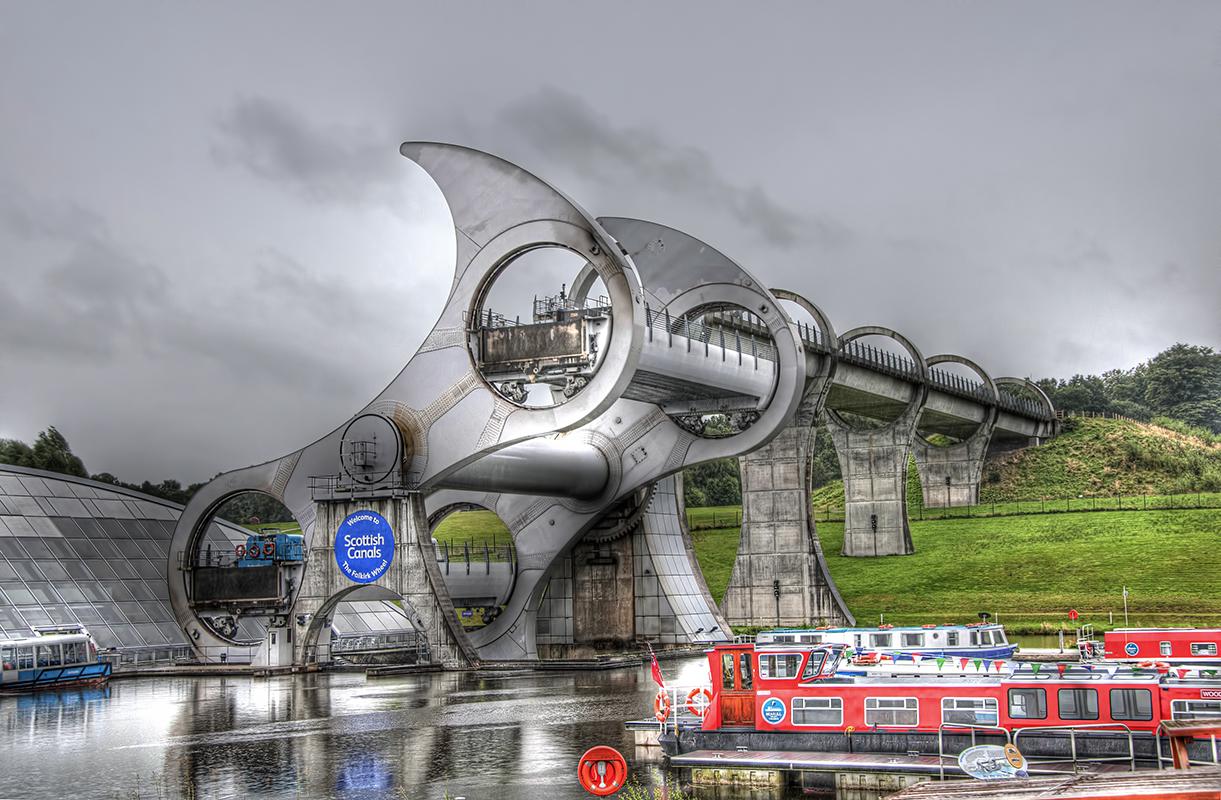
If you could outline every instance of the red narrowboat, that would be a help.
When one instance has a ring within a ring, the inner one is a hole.
[[[1167,720],[1221,719],[1221,680],[1200,669],[1163,670],[1115,664],[1019,664],[1007,661],[999,671],[974,659],[937,658],[936,674],[877,670],[864,675],[838,672],[844,649],[840,646],[723,644],[707,652],[713,696],[699,729],[679,730],[671,746],[678,752],[702,749],[922,753],[956,752],[976,741],[1019,741],[1024,753],[1045,759],[1071,755],[1082,760],[1127,760],[1151,763],[1167,752],[1159,726]],[[1194,741],[1193,759],[1218,760],[1216,740]]]
[[[1221,628],[1204,629],[1182,628],[1122,628],[1104,633],[1104,659],[1122,661],[1162,661],[1187,664],[1221,664]]]

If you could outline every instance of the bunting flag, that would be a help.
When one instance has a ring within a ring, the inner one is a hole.
[[[972,663],[973,663],[976,671],[978,672],[982,663],[981,659],[974,659]]]
[[[966,665],[970,662],[968,658],[960,658],[959,663],[960,670],[965,670]]]
[[[940,671],[945,663],[947,659],[943,657],[937,657],[936,661],[938,670]]]
[[[1090,664],[1087,664],[1083,665],[1086,670],[1087,671],[1092,673],[1094,669],[1094,665]]]
[[[1058,672],[1061,676],[1066,672],[1067,665],[1063,663],[1058,663],[1056,664]]]
[[[1204,676],[1211,677],[1215,677],[1219,672],[1215,669],[1211,669],[1207,670],[1203,670],[1202,673]]]
[[[999,673],[1004,665],[1004,662],[1001,660],[996,660],[994,663],[996,671]]]
[[[1033,675],[1038,675],[1042,665],[1037,662],[1033,662],[1030,664],[1031,670]]]
[[[987,659],[982,660],[983,667],[984,673],[990,670],[992,665],[992,661]],[[977,670],[978,668],[978,661],[977,663]]]
[[[1178,668],[1175,670],[1181,680],[1186,678],[1187,674],[1191,671],[1187,668]]]
[[[915,663],[919,664],[923,661],[925,657],[921,654],[917,653],[913,653],[913,659]]]

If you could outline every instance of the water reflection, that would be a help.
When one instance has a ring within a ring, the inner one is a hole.
[[[119,680],[105,688],[0,699],[0,797],[129,795],[138,788],[147,796],[306,798],[439,798],[445,795],[502,800],[588,797],[574,781],[578,755],[594,744],[612,744],[630,757],[636,778],[652,786],[665,780],[657,749],[637,748],[621,723],[647,715],[655,688],[646,669],[598,672],[434,674],[367,680],[363,674],[320,674],[264,679],[226,677]],[[707,680],[706,661],[694,659],[665,666],[666,678],[681,685]],[[687,790],[699,798],[781,798],[800,794],[701,788]]]

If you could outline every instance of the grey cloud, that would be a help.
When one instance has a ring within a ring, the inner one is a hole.
[[[573,164],[594,173],[599,182],[627,182],[658,188],[684,199],[721,208],[768,243],[786,249],[810,243],[825,247],[841,247],[853,239],[850,229],[826,214],[797,214],[774,200],[758,185],[739,185],[723,175],[709,154],[692,146],[674,145],[654,131],[639,127],[621,126],[572,93],[549,87],[510,103],[500,112],[500,118],[548,158]]]
[[[380,138],[369,129],[339,126],[320,127],[289,106],[261,97],[247,97],[238,100],[220,119],[216,127],[218,137],[210,150],[214,161],[221,166],[242,168],[263,179],[284,185],[309,201],[353,205],[373,204],[391,201],[398,196],[395,163],[397,142],[390,138]]]

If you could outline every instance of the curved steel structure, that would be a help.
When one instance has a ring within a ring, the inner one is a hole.
[[[686,535],[680,471],[702,461],[743,455],[747,524],[727,606],[745,598],[729,616],[755,618],[773,584],[801,588],[775,594],[775,610],[792,622],[851,618],[829,577],[808,510],[809,458],[815,422],[824,410],[840,448],[851,505],[858,490],[844,415],[898,417],[886,430],[911,429],[922,411],[949,428],[971,423],[979,408],[1019,436],[1054,425],[1046,409],[985,379],[989,396],[966,384],[937,382],[914,344],[887,327],[862,327],[838,337],[819,306],[792,291],[770,290],[744,268],[703,241],[658,223],[622,217],[594,218],[542,179],[487,153],[444,143],[406,143],[400,151],[432,176],[450,208],[456,241],[453,285],[438,320],[412,359],[380,394],[320,440],[270,462],[223,474],[196,493],[176,526],[168,575],[174,616],[199,652],[212,656],[245,644],[232,638],[234,618],[267,617],[264,663],[282,661],[286,639],[295,664],[328,659],[325,632],[335,606],[354,586],[336,569],[332,539],[349,512],[375,511],[391,524],[399,540],[394,561],[373,584],[402,599],[437,660],[448,664],[537,658],[541,645],[577,647],[644,637],[666,642],[725,638],[730,627],[705,587]],[[487,626],[469,633],[457,623],[449,582],[438,565],[428,522],[456,504],[495,510],[514,537],[515,557],[498,590],[485,592],[468,580],[455,590],[462,598],[487,595],[503,606]],[[253,490],[283,502],[300,523],[306,540],[305,561],[258,577],[237,571],[200,576],[215,566],[201,556],[217,511],[232,497]],[[532,322],[508,321],[487,308],[493,284],[519,257],[541,248],[562,248],[582,257],[569,294],[536,303]],[[913,361],[861,347],[856,338],[887,335],[904,345]],[[894,545],[864,544],[852,508],[845,552],[888,552]],[[794,323],[780,302],[793,302],[815,319],[815,326]],[[595,597],[619,599],[602,605],[626,610],[599,617]],[[587,296],[600,280],[608,298],[595,303]],[[905,459],[911,435],[892,435]],[[779,521],[774,510],[783,506],[793,513]]]

